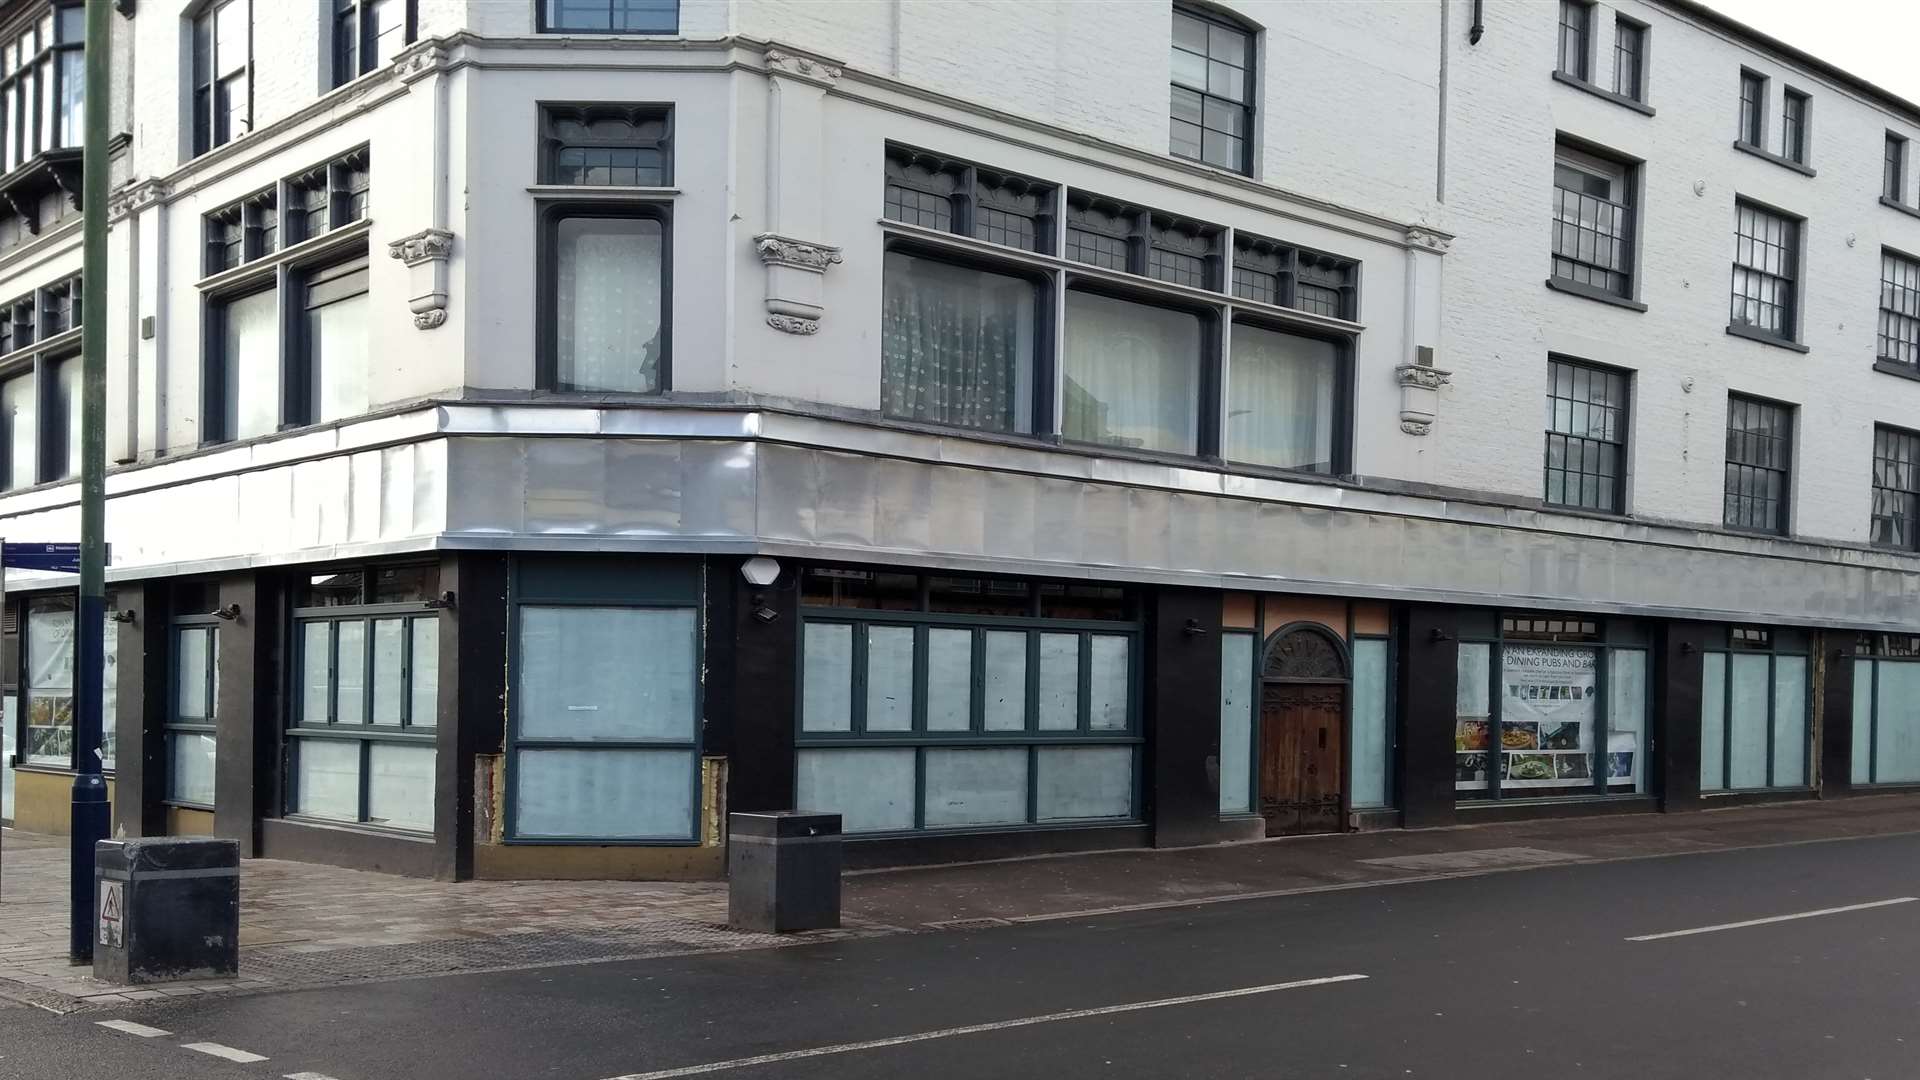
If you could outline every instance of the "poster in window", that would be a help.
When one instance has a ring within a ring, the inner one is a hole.
[[[1596,724],[1597,651],[1593,649],[1510,645],[1502,650],[1501,713],[1502,787],[1515,789],[1591,786]]]

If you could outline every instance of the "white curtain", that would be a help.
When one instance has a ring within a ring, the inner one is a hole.
[[[1191,454],[1197,452],[1198,374],[1201,362],[1201,324],[1198,316],[1078,291],[1067,292],[1064,380],[1064,435],[1071,440]]]
[[[1323,341],[1237,324],[1232,328],[1228,409],[1225,430],[1225,456],[1235,461],[1322,472],[1332,472],[1336,392],[1339,359],[1336,345]]]
[[[225,308],[224,347],[227,435],[241,440],[270,433],[278,429],[281,394],[277,291],[269,289],[229,302]]]
[[[560,221],[557,228],[557,376],[561,388],[597,391],[655,392],[659,387],[662,280],[662,230],[659,222],[649,219],[573,218]]]

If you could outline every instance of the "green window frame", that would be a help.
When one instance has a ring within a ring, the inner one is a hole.
[[[166,719],[163,729],[167,767],[164,801],[168,804],[198,809],[214,808],[213,769],[208,768],[203,790],[188,790],[186,771],[181,765],[193,748],[217,740],[219,672],[219,632],[223,620],[212,614],[175,616],[170,627],[170,672]],[[203,644],[197,654],[202,661],[194,671],[187,669],[188,643],[197,639]]]
[[[1853,686],[1852,744],[1850,771],[1851,785],[1859,787],[1920,784],[1920,727],[1920,635],[1868,634],[1858,636],[1851,651]],[[1904,709],[1900,715],[1889,715],[1890,708]]]
[[[1805,789],[1812,785],[1812,659],[1809,636],[1798,631],[1744,626],[1726,627],[1718,645],[1702,650],[1702,678],[1700,792],[1707,795],[1778,789]],[[1765,668],[1764,757],[1759,783],[1737,783],[1753,770],[1735,759],[1739,750],[1734,733],[1736,708],[1753,705],[1742,697],[1738,668]],[[1789,709],[1798,709],[1798,775],[1790,775],[1794,751],[1782,738],[1781,721],[1789,719]],[[1799,667],[1799,694],[1783,694],[1782,677],[1790,679],[1795,660]]]

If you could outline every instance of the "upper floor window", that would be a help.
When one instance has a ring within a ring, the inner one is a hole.
[[[1731,327],[1790,342],[1797,339],[1796,301],[1798,257],[1798,220],[1741,200],[1736,203],[1736,246],[1732,270]]]
[[[543,183],[569,185],[656,187],[671,184],[671,157],[670,108],[663,105],[556,105],[543,107],[542,157]]]
[[[1627,426],[1627,374],[1618,371],[1555,357],[1549,361],[1544,501],[1551,505],[1617,513],[1624,509]]]
[[[1810,112],[1810,100],[1807,94],[1789,88],[1785,90],[1783,100],[1782,139],[1781,155],[1796,163],[1805,164],[1808,144]]]
[[[1734,394],[1729,396],[1726,444],[1723,523],[1732,528],[1782,534],[1789,532],[1789,485],[1792,455],[1792,406]]]
[[[1614,79],[1613,92],[1636,101],[1645,101],[1645,71],[1647,27],[1617,15],[1615,19]]]
[[[1876,357],[1880,361],[1903,365],[1911,370],[1920,371],[1920,261],[1887,249],[1883,249]]]
[[[1232,294],[1246,299],[1348,320],[1356,318],[1356,264],[1351,260],[1279,243],[1244,232],[1236,232],[1233,256]]]
[[[678,33],[679,0],[538,0],[538,31],[545,33],[604,33],[671,34]]]
[[[1765,77],[1751,71],[1742,70],[1740,78],[1740,104],[1738,141],[1755,148],[1763,147],[1764,129],[1764,116],[1767,81]]]
[[[10,172],[46,150],[80,147],[82,140],[84,79],[84,6],[79,3],[61,3],[6,38],[0,38],[0,158],[5,162],[0,172]]]
[[[416,35],[416,0],[334,0],[333,33],[333,86],[340,86],[391,61]]]
[[[1254,40],[1250,32],[1195,9],[1176,6],[1172,13],[1170,136],[1171,154],[1250,174],[1253,124]]]
[[[1632,168],[1625,164],[1562,146],[1555,154],[1554,227],[1551,266],[1553,279],[1621,298],[1632,297],[1634,218],[1631,204]]]
[[[1589,77],[1590,42],[1593,8],[1591,3],[1580,0],[1561,0],[1559,11],[1558,34],[1558,71],[1577,80],[1587,81]]]
[[[1883,197],[1897,203],[1904,202],[1905,190],[1907,149],[1908,143],[1904,137],[1888,132],[1885,137],[1885,145],[1883,165]]]
[[[1876,424],[1874,431],[1872,482],[1871,540],[1876,545],[1910,550],[1920,547],[1920,434]]]
[[[192,31],[192,150],[196,156],[223,145],[251,128],[251,0],[220,0],[207,6],[194,21]]]

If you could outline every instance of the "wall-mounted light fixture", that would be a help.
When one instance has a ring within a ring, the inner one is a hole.
[[[242,608],[236,603],[230,603],[211,611],[210,615],[229,621],[236,620],[239,616]]]
[[[1430,629],[1430,640],[1435,643],[1449,641],[1457,641],[1457,638],[1452,634],[1438,627],[1435,627]]]
[[[444,591],[436,598],[425,600],[424,605],[427,609],[438,610],[453,610],[456,605],[456,597],[454,591]]]
[[[767,602],[764,590],[774,585],[781,572],[781,567],[777,560],[764,556],[755,556],[744,561],[740,568],[742,576],[754,589],[751,600],[752,605],[751,612],[754,617],[763,623],[771,623],[778,618],[779,612]]]
[[[1194,618],[1187,618],[1183,628],[1183,633],[1189,636],[1205,636],[1208,632],[1207,628],[1200,623],[1198,619]]]
[[[136,620],[136,612],[131,609],[125,609],[110,612],[109,617],[113,622],[123,624],[133,624]]]
[[[1692,641],[1683,641],[1679,647],[1680,653],[1684,655],[1691,655],[1699,651],[1697,646]]]

